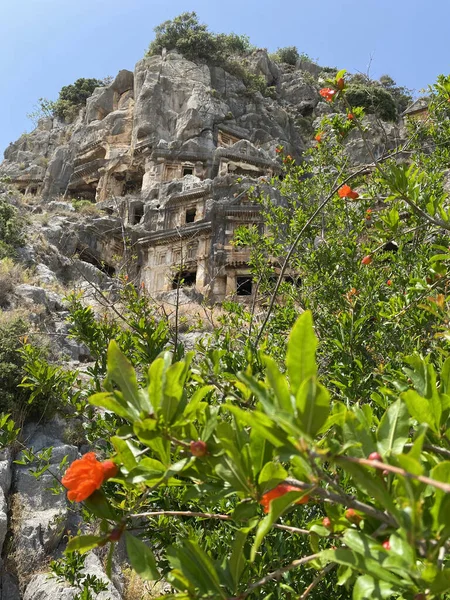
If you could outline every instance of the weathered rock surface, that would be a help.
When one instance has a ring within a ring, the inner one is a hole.
[[[46,574],[38,574],[33,577],[27,586],[22,600],[72,600],[77,592],[79,593],[80,589],[65,586],[54,578],[50,577]],[[95,576],[107,584],[108,588],[106,591],[98,593],[95,597],[96,600],[121,600],[122,596],[119,592],[109,580],[106,575],[97,556],[91,552],[86,558],[85,567],[82,572],[85,575]]]
[[[14,471],[13,484],[14,499],[12,503],[14,540],[14,556],[19,575],[25,577],[35,571],[44,564],[46,558],[58,547],[63,535],[70,527],[72,516],[64,494],[53,494],[51,489],[57,487],[55,477],[61,478],[63,473],[59,465],[65,456],[70,464],[77,456],[77,448],[62,442],[65,426],[63,422],[54,421],[43,426],[27,426],[24,431],[28,446],[36,454],[52,447],[49,469],[37,479],[30,471],[33,465],[17,465]]]

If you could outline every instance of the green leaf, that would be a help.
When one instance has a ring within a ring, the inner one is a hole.
[[[265,464],[259,476],[258,481],[260,494],[264,494],[267,490],[268,491],[272,489],[285,480],[288,476],[287,471],[283,468],[281,464],[272,461]]]
[[[84,502],[85,507],[96,516],[105,519],[112,520],[116,520],[117,516],[114,510],[110,505],[106,497],[106,496],[102,490],[97,490],[87,498]]]
[[[438,424],[441,416],[433,413],[431,402],[426,398],[420,395],[414,390],[409,390],[401,394],[401,398],[405,401],[409,412],[412,417],[420,423],[427,423],[436,434],[439,434]]]
[[[358,577],[353,588],[352,600],[383,600],[390,597],[395,593],[395,589],[392,588],[390,584],[383,581],[376,580],[368,575],[363,575]]]
[[[119,387],[128,406],[133,407],[139,413],[141,410],[149,412],[151,404],[147,403],[141,407],[142,398],[140,395],[135,372],[131,364],[121,351],[117,343],[112,339],[108,347],[107,358],[108,377]]]
[[[82,554],[86,553],[94,548],[98,547],[99,543],[104,541],[103,537],[92,535],[82,535],[70,539],[67,545],[65,552],[67,553],[78,552]]]
[[[108,392],[103,392],[92,395],[88,398],[88,402],[93,405],[101,407],[121,417],[131,421],[139,417],[139,413],[133,407],[130,409],[125,402],[121,394]]]
[[[115,545],[114,543],[110,543],[105,566],[105,571],[107,576],[111,581],[112,577],[113,555],[114,555]]]
[[[256,502],[242,501],[236,505],[232,513],[232,517],[235,522],[248,521],[256,516],[258,509],[258,505]]]
[[[385,569],[380,563],[369,556],[364,556],[348,549],[339,548],[333,550],[331,549],[322,551],[321,556],[326,562],[333,562],[350,567],[354,570],[368,575],[372,577],[376,580],[384,581],[403,589],[407,585],[412,585]]]
[[[450,527],[450,496],[441,490],[437,489],[436,488],[435,493],[434,503],[430,513],[433,515],[434,528],[438,531],[444,527]],[[450,461],[442,461],[430,471],[430,476],[431,478],[444,483],[450,483]]]
[[[342,437],[349,445],[349,455],[365,458],[375,449],[375,443],[372,436],[371,428],[367,428],[358,417],[358,411],[356,406],[350,410],[346,410],[344,417],[344,422],[342,426]]]
[[[436,595],[440,595],[450,590],[450,569],[444,569],[438,572],[435,577],[430,587],[431,594]]]
[[[235,536],[230,557],[228,560],[228,569],[234,584],[234,592],[237,591],[241,575],[246,565],[246,561],[243,550],[248,536],[252,528],[243,528],[235,532]]]
[[[296,395],[301,384],[307,379],[317,374],[317,368],[315,360],[315,356],[317,345],[317,340],[313,328],[312,313],[306,310],[297,320],[291,332],[287,347],[286,360],[286,364],[291,386],[292,393]]]
[[[157,569],[155,557],[149,547],[136,537],[125,531],[125,538],[127,553],[132,567],[141,578],[145,580],[158,580],[160,577],[159,573]]]
[[[283,446],[287,440],[286,434],[277,427],[270,417],[259,411],[255,410],[251,412],[230,404],[223,405],[223,409],[228,411],[235,415],[241,425],[250,427],[259,435],[263,437],[270,442],[273,446],[278,447]]]
[[[316,377],[312,376],[302,382],[296,396],[296,404],[298,411],[298,418],[300,426],[304,433],[313,439],[327,421],[330,411],[330,397],[328,392],[324,386],[317,382]]]
[[[335,461],[346,471],[352,475],[355,484],[356,484],[370,496],[374,497],[378,502],[388,510],[396,517],[398,512],[394,502],[388,491],[380,483],[379,477],[375,474],[372,473],[366,468],[361,465],[343,460],[341,461],[338,456]]]
[[[188,419],[195,417],[197,410],[200,406],[202,401],[208,393],[212,392],[215,389],[213,385],[205,385],[195,391],[185,408],[182,416]]]
[[[399,397],[387,410],[384,414],[377,429],[378,450],[383,455],[390,453],[398,454],[402,452],[405,444],[409,436],[409,415],[407,407]]]
[[[263,361],[266,367],[266,374],[267,380],[275,395],[281,409],[292,414],[294,413],[294,406],[292,401],[288,383],[284,374],[281,373],[274,359],[268,356],[264,356]]]
[[[216,466],[215,470],[218,476],[225,481],[236,491],[241,491],[249,494],[253,493],[252,487],[247,480],[245,472],[228,456],[224,455],[221,459],[221,463]]]
[[[450,357],[448,357],[442,366],[440,376],[440,392],[444,394],[450,394]]]
[[[270,504],[269,512],[265,518],[260,522],[256,533],[254,543],[252,547],[250,561],[254,562],[258,551],[266,534],[271,530],[272,526],[284,512],[293,505],[301,498],[307,495],[307,493],[302,491],[291,491],[272,500]]]
[[[164,357],[157,358],[149,367],[149,384],[148,388],[149,398],[154,411],[157,412],[162,402],[163,396],[163,387],[165,383],[165,373],[170,363],[170,356],[167,352]]]
[[[183,394],[185,377],[183,377],[185,370],[185,365],[183,362],[179,362],[172,365],[167,369],[165,377],[165,384],[163,390],[163,397],[160,408],[160,412],[163,417],[166,424],[170,424],[177,410],[178,406]]]
[[[137,463],[136,459],[133,453],[131,444],[129,440],[125,440],[117,436],[111,437],[111,442],[115,449],[120,463],[129,471],[135,467]]]
[[[207,594],[213,597],[221,598],[225,599],[227,596],[221,586],[219,578],[211,558],[202,550],[197,542],[192,540],[184,540],[181,547],[170,547],[166,553],[171,564],[176,570],[181,572],[186,581],[198,588],[202,594]]]
[[[353,529],[348,529],[344,532],[343,539],[344,543],[352,550],[358,553],[366,556],[370,556],[381,562],[381,561],[385,554],[385,552],[381,550],[380,544],[362,532],[352,528]]]
[[[134,484],[158,480],[163,478],[166,471],[165,466],[158,460],[150,458],[143,458],[138,465],[130,471],[126,479],[129,482]]]

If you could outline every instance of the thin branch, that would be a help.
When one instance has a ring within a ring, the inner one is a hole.
[[[429,444],[425,444],[421,447],[425,450],[427,450],[436,454],[438,454],[448,459],[450,459],[450,450],[433,445]],[[411,449],[413,446],[413,444],[405,444],[404,448],[407,449]]]
[[[352,496],[343,493],[339,494],[332,492],[298,480],[289,478],[285,480],[285,482],[309,493],[312,496],[317,496],[326,502],[344,505],[348,507],[353,508],[367,515],[391,526],[396,527],[397,523],[392,516],[358,500]]]
[[[283,574],[292,570],[300,566],[317,559],[320,557],[320,552],[315,554],[311,555],[295,560],[286,566],[279,569],[267,575],[258,581],[254,583],[244,592],[235,597],[226,599],[229,600],[242,600],[246,598],[251,592],[258,588],[263,586],[273,580],[278,580]]]
[[[234,518],[230,515],[211,513],[207,513],[192,511],[152,511],[129,515],[132,518],[143,518],[161,516],[180,516],[213,519],[225,521],[234,521]],[[305,535],[311,535],[310,530],[279,524],[274,524],[273,527],[292,533],[295,533]]]
[[[316,586],[320,583],[326,575],[328,573],[332,570],[337,566],[335,563],[330,563],[319,573],[308,587],[304,591],[298,599],[299,600],[305,600]]]
[[[401,468],[384,463],[380,461],[360,458],[339,456],[335,458],[337,463],[349,462],[366,466],[379,470],[397,474],[409,479],[413,479],[441,490],[446,493],[450,493],[450,484],[441,482],[426,476],[416,475]]]

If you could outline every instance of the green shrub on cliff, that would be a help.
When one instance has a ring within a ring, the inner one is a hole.
[[[24,361],[18,352],[21,346],[21,337],[25,335],[28,329],[27,323],[21,319],[13,319],[0,322],[0,412],[20,412],[20,408],[26,404],[27,393],[18,387],[24,375],[23,367]]]
[[[68,122],[74,121],[80,109],[85,105],[86,101],[92,94],[97,87],[101,87],[110,84],[109,77],[102,80],[91,78],[79,78],[73,83],[61,88],[58,99],[54,101],[44,98],[39,98],[35,110],[26,116],[36,123],[43,117],[51,117],[56,116]]]
[[[376,86],[368,84],[360,84],[350,85],[347,91],[347,98],[351,105],[361,107],[365,109],[367,113],[371,113],[375,114],[380,118],[386,121],[395,121],[398,115],[396,103],[391,93],[386,89],[380,86]]]
[[[234,54],[245,54],[250,48],[248,36],[233,34],[215,34],[208,31],[207,25],[200,23],[195,12],[185,12],[171,20],[166,21],[154,29],[156,36],[149,46],[146,56],[151,56],[161,54],[164,48],[168,51],[175,50],[190,60],[203,59],[218,64],[226,62],[227,58]]]
[[[22,233],[22,226],[21,221],[18,215],[17,209],[5,200],[0,198],[0,259],[13,255],[15,251],[16,247],[20,246],[23,240]]]

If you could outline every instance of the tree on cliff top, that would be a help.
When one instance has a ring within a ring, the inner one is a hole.
[[[35,111],[26,115],[36,123],[41,117],[49,117],[56,116],[68,122],[73,121],[81,107],[85,105],[87,98],[89,98],[97,87],[101,87],[110,84],[109,77],[102,80],[94,78],[79,78],[74,83],[62,87],[59,93],[59,97],[56,101],[52,101],[46,98],[39,98]]]
[[[152,56],[160,54],[164,49],[177,51],[188,59],[202,59],[217,63],[221,63],[232,54],[243,54],[250,49],[249,36],[233,34],[215,34],[210,32],[206,24],[200,23],[195,12],[185,12],[171,20],[166,21],[154,28],[155,38],[150,44],[145,56]]]

